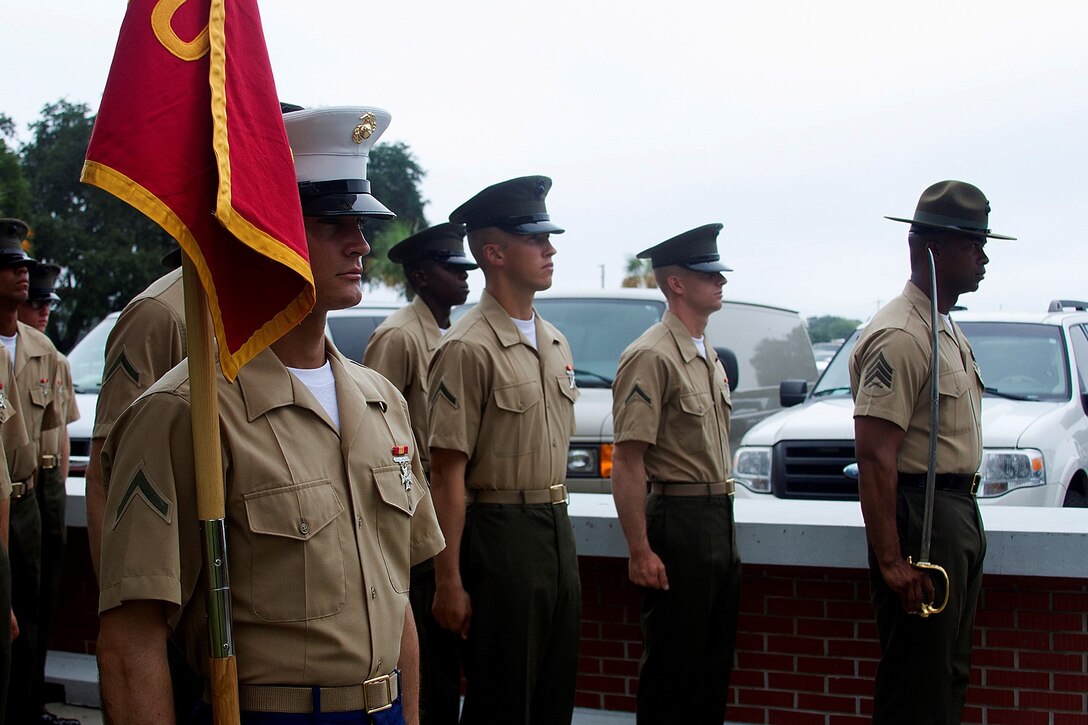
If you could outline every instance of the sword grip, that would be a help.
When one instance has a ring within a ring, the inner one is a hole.
[[[929,603],[922,602],[919,610],[916,614],[922,618],[941,613],[946,607],[949,601],[950,589],[949,577],[945,569],[938,565],[925,561],[913,562],[910,556],[907,561],[911,566],[928,574],[936,573],[943,579],[944,585],[944,596],[940,605],[936,607]]]

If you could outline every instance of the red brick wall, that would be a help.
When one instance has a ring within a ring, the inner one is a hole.
[[[873,677],[879,652],[869,601],[867,573],[859,570],[745,565],[737,659],[727,717],[734,722],[836,725],[869,722]],[[967,723],[1072,725],[1088,723],[1088,581],[1077,579],[986,576],[976,626],[972,681],[965,718]],[[583,707],[633,711],[641,643],[639,612],[641,595],[627,580],[626,559],[580,557],[583,592],[582,644],[576,705]],[[97,633],[96,594],[88,557],[85,529],[70,529],[61,612],[54,626],[52,647],[61,650],[92,654]]]
[[[867,572],[859,570],[745,565],[736,667],[733,676],[727,718],[735,722],[833,725],[870,722],[873,678],[879,651],[869,598]],[[986,576],[977,619],[972,679],[964,721],[970,723],[1045,723],[1053,725],[1088,724],[1088,581],[1077,579]],[[627,582],[625,559],[580,557],[583,591],[583,634],[577,702],[578,706],[631,711],[637,686],[637,664],[641,649],[638,591]]]

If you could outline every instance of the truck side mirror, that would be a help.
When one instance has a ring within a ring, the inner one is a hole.
[[[808,390],[808,382],[805,380],[794,380],[783,380],[780,384],[780,389],[779,393],[780,405],[784,408],[791,407],[800,404],[806,399]]]
[[[735,391],[739,382],[739,367],[736,355],[733,351],[728,348],[722,347],[715,347],[714,349],[718,356],[725,370],[728,380],[730,393]]]

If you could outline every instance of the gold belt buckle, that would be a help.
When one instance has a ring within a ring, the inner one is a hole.
[[[392,679],[390,675],[385,675],[363,681],[364,708],[368,714],[379,712],[392,708],[395,698],[393,694]],[[371,694],[372,689],[376,691],[373,700],[377,702],[385,702],[383,704],[371,706],[372,699]],[[382,696],[384,700],[379,699]]]
[[[58,456],[51,454],[43,454],[41,457],[40,467],[44,470],[50,470],[56,468],[58,463]]]
[[[554,505],[564,504],[569,505],[569,492],[564,484],[556,484],[549,487],[550,495],[550,502]],[[559,494],[559,498],[556,498],[556,494]]]
[[[18,499],[22,497],[27,491],[27,484],[24,482],[16,482],[12,483],[11,498]]]
[[[977,491],[980,484],[981,478],[981,474],[975,473],[972,478],[972,481],[970,491],[970,496],[977,496]]]
[[[726,485],[726,494],[731,497],[735,496],[735,479],[730,478],[725,481]]]

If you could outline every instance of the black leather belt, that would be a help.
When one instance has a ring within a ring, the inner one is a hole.
[[[980,478],[979,474],[962,474],[938,473],[935,477],[935,488],[940,491],[976,494]],[[924,489],[926,485],[927,474],[910,474],[898,472],[898,484],[903,487]]]

